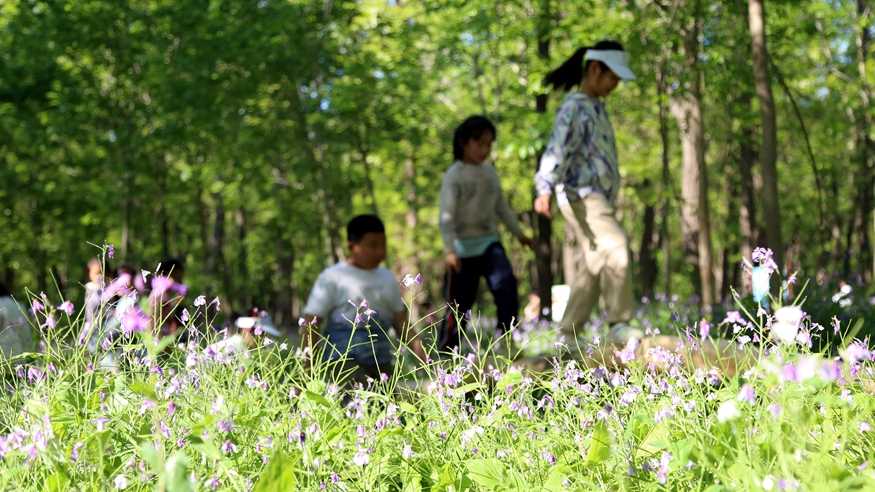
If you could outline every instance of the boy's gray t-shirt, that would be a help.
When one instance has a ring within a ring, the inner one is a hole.
[[[405,308],[401,295],[399,283],[393,274],[386,268],[380,267],[370,270],[361,269],[346,262],[342,261],[322,272],[316,280],[304,309],[304,313],[318,316],[327,321],[327,325],[342,324],[350,326],[355,319],[358,311],[364,315],[364,308],[360,307],[363,300],[367,300],[367,308],[376,311],[369,318],[380,320],[380,324],[389,324],[384,329],[389,329],[396,314],[403,312]]]

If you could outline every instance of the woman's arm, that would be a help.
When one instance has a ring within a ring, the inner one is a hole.
[[[573,136],[575,119],[579,116],[578,104],[571,98],[567,98],[557,113],[551,138],[540,160],[539,169],[535,177],[535,184],[538,196],[551,195],[553,187],[558,184],[566,173],[570,164],[570,159],[567,158],[570,148],[571,140]]]

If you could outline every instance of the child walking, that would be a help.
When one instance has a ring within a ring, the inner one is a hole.
[[[378,381],[382,374],[393,374],[394,352],[387,334],[393,325],[401,337],[402,344],[409,344],[414,353],[422,360],[426,360],[421,345],[416,337],[405,329],[405,307],[402,300],[399,283],[392,273],[380,265],[386,256],[386,236],[383,222],[376,215],[358,215],[347,224],[348,258],[323,271],[314,285],[304,310],[302,332],[304,347],[312,347],[314,337],[323,323],[322,336],[325,341],[323,360],[336,361],[335,374],[345,373],[347,369],[353,369],[352,381],[362,382],[367,376]]]
[[[484,116],[470,116],[455,129],[453,141],[453,154],[455,161],[444,175],[440,195],[440,228],[446,255],[446,297],[449,307],[438,344],[438,349],[451,350],[459,345],[459,330],[466,327],[466,314],[472,307],[476,299],[480,278],[484,277],[496,303],[498,327],[500,331],[509,331],[518,315],[519,305],[516,279],[497,231],[497,223],[500,219],[517,239],[526,246],[533,247],[533,241],[524,234],[514,213],[503,196],[495,167],[488,161],[493,143],[497,135],[495,125]]]
[[[570,281],[571,293],[561,324],[563,332],[570,334],[587,322],[600,296],[604,298],[613,341],[620,343],[633,336],[640,339],[641,334],[629,328],[626,322],[631,318],[633,305],[628,269],[629,257],[627,236],[615,215],[615,205],[620,183],[620,178],[614,133],[603,99],[613,91],[621,80],[634,80],[634,74],[628,67],[627,55],[620,43],[604,40],[591,47],[580,48],[565,62],[547,76],[546,82],[554,88],[568,91],[557,113],[550,141],[541,159],[535,182],[538,196],[534,204],[535,211],[549,217],[551,196],[555,190],[558,204],[567,225],[575,236],[578,249],[575,256],[581,264],[577,265],[575,278]]]

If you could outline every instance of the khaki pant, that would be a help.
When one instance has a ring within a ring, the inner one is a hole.
[[[628,238],[615,217],[613,207],[602,194],[592,193],[583,198],[560,206],[566,225],[575,236],[577,245],[575,256],[576,265],[574,278],[565,280],[570,284],[570,297],[561,324],[564,333],[579,331],[588,320],[601,295],[606,309],[608,323],[627,321],[632,317],[633,303],[631,285],[628,272],[629,261]]]

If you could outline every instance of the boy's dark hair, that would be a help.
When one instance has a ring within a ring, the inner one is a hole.
[[[367,233],[385,233],[385,228],[383,222],[378,216],[371,214],[364,214],[353,217],[347,225],[347,238],[348,242],[357,243],[362,240]]]
[[[599,64],[603,70],[610,70],[603,62],[596,60],[587,60],[584,64],[584,57],[586,52],[591,49],[598,50],[614,50],[623,51],[624,49],[621,43],[611,40],[602,40],[590,47],[582,47],[576,50],[572,56],[556,69],[548,73],[544,80],[545,85],[551,86],[555,89],[569,90],[581,82],[590,64],[594,62]]]
[[[464,147],[467,142],[472,139],[478,139],[482,136],[484,132],[488,131],[492,134],[493,139],[497,138],[497,132],[495,126],[486,116],[476,115],[467,118],[457,127],[454,133],[453,144],[453,155],[456,160],[463,160],[464,152]]]
[[[181,259],[174,257],[167,257],[162,260],[156,271],[156,275],[171,277],[177,280],[184,274],[184,264]]]

